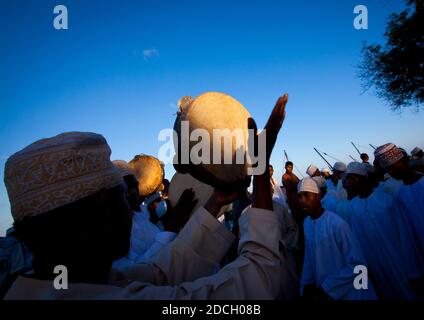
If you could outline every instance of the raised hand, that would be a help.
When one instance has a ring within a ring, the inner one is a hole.
[[[215,217],[217,216],[223,206],[231,203],[238,199],[242,194],[246,192],[246,189],[244,188],[238,190],[220,189],[214,188],[214,192],[205,205],[205,209],[209,212]]]
[[[264,129],[266,129],[266,137],[267,149],[266,147],[267,152],[266,154],[267,164],[269,163],[270,157],[276,141],[280,130],[285,119],[286,113],[286,105],[288,101],[288,94],[286,93],[278,99],[273,109]]]
[[[198,200],[194,198],[194,191],[191,189],[185,189],[174,208],[169,201],[170,200],[166,200],[167,206],[167,211],[165,215],[161,219],[164,226],[164,231],[178,232],[182,229],[189,219],[190,217],[190,213],[198,202]]]
[[[278,99],[273,109],[264,129],[266,129],[260,133],[266,135],[266,169],[262,175],[255,175],[253,179],[253,196],[252,207],[273,210],[272,201],[272,196],[269,172],[268,168],[269,160],[280,130],[284,121],[286,114],[285,108],[288,100],[288,94],[285,94]],[[255,121],[253,119],[249,119],[248,124],[248,128],[254,130],[255,148],[255,155],[258,149],[257,146],[258,141],[257,134],[257,129]]]

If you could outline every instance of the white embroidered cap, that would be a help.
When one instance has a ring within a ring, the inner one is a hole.
[[[74,202],[81,199],[94,194],[104,188],[108,189],[123,183],[122,177],[110,161],[111,150],[104,137],[100,134],[80,132],[68,132],[49,138],[37,141],[11,156],[7,161],[5,167],[4,180],[11,205],[11,210],[14,220],[21,220],[26,217],[35,216]]]

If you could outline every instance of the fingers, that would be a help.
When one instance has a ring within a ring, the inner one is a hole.
[[[285,117],[286,113],[285,111],[286,105],[288,101],[288,94],[286,93],[278,99],[273,109],[265,127],[265,129],[273,131],[278,130],[279,130]]]
[[[284,120],[286,113],[285,109],[288,101],[288,95],[286,92],[283,96],[278,99],[277,103],[279,106],[279,118],[282,120]],[[282,122],[280,125],[281,126]]]
[[[266,131],[266,135],[267,161],[269,161],[270,156],[276,141],[283,122],[285,118],[286,113],[285,111],[286,105],[288,101],[288,94],[286,93],[277,100],[276,104],[273,109],[267,123],[265,127]]]
[[[194,198],[195,194],[192,188],[188,189],[185,189],[180,197],[180,199],[183,199],[184,201],[188,201]]]
[[[253,151],[253,155],[256,156],[258,155],[258,139],[257,130],[257,126],[253,118],[248,118],[248,124],[249,134],[249,138],[247,139],[253,139],[253,145],[254,149]],[[252,136],[250,135],[251,131],[252,130],[253,130],[253,134]]]

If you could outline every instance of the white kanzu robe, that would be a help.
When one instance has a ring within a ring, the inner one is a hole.
[[[199,208],[174,241],[167,245],[147,264],[137,264],[111,274],[111,281],[109,285],[78,284],[69,284],[69,290],[55,290],[51,281],[43,281],[20,277],[14,282],[5,299],[171,299],[265,299],[286,298],[285,287],[281,286],[287,276],[288,264],[280,249],[282,232],[278,217],[274,212],[255,208],[247,208],[240,218],[240,227],[241,235],[238,258],[213,275],[216,264],[224,255],[234,240],[234,236],[204,209]]]
[[[424,251],[424,177],[423,177],[415,183],[411,185],[402,185],[399,189],[397,197],[399,201],[404,208],[410,221],[414,227],[419,239],[421,244],[421,247]]]
[[[287,197],[286,196],[283,190],[276,180],[273,178],[271,178],[272,192],[273,192],[272,199],[279,204],[288,209]]]
[[[400,188],[393,205],[394,215],[397,221],[402,251],[408,274],[408,278],[415,279],[424,277],[424,177],[412,185],[402,185]]]
[[[339,199],[339,193],[333,189],[334,190],[327,190],[327,192],[323,198],[322,197],[321,203],[322,207],[327,210],[334,212],[337,208],[338,203],[343,200]]]
[[[340,179],[335,187],[334,183],[330,180],[332,179],[328,179],[327,181],[326,179],[327,191],[331,191],[335,192],[337,198],[341,200],[342,199],[346,199],[347,197],[347,193],[343,186],[343,183],[341,179]]]
[[[351,202],[351,209],[350,224],[353,232],[360,244],[369,268],[369,274],[372,273],[373,283],[376,287],[377,294],[384,299],[411,299],[416,297],[408,284],[407,272],[403,260],[398,228],[392,209],[393,197],[384,192],[374,192],[369,197],[362,199],[356,196]]]
[[[321,287],[331,298],[338,300],[344,299],[349,300],[375,299],[376,297],[374,290],[370,281],[368,281],[368,289],[355,289],[354,284],[354,279],[358,274],[354,274],[354,268],[359,265],[366,266],[365,260],[360,248],[347,223],[333,212],[329,211],[325,211],[318,219],[313,220],[309,217],[306,218],[304,223],[305,239],[305,254],[304,263],[301,281],[302,291],[305,285],[313,284],[317,287]]]
[[[134,212],[132,228],[131,233],[130,248],[127,256],[120,259],[114,262],[112,268],[122,268],[135,263],[147,262],[165,245],[174,240],[177,235],[175,232],[162,231],[154,224],[150,222],[150,214],[146,206],[141,206],[141,212]]]

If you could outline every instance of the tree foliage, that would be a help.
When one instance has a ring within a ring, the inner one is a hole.
[[[362,51],[363,59],[359,69],[359,75],[364,89],[367,90],[374,87],[377,96],[383,99],[395,110],[402,110],[403,107],[414,106],[419,110],[424,101],[424,0],[406,0],[407,8],[400,13],[390,15],[389,19],[385,32],[386,44],[383,46],[379,44],[365,44]]]

